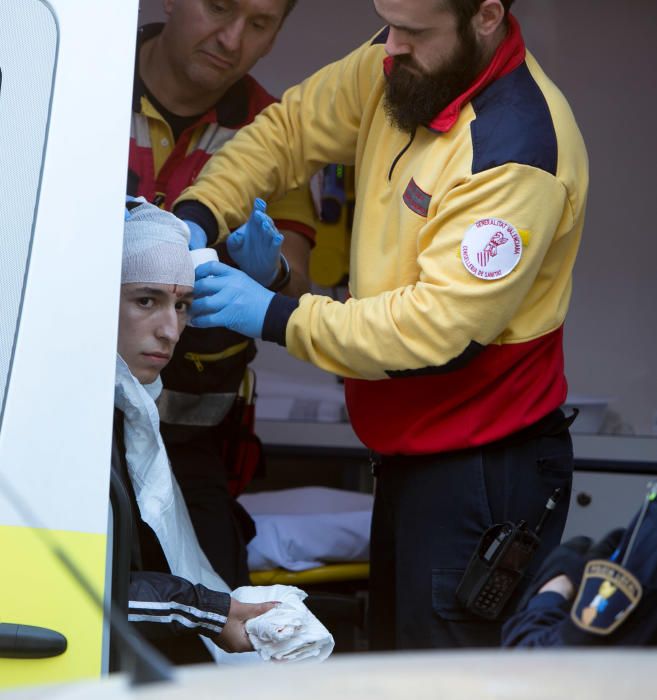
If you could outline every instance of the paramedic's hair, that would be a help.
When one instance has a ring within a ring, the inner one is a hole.
[[[464,27],[472,18],[477,12],[483,0],[447,0],[447,2],[451,7],[452,11],[457,15],[460,27]],[[505,12],[505,19],[509,12],[510,8],[514,1],[515,0],[501,0],[501,4],[503,5]]]

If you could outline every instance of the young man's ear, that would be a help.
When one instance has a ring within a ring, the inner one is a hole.
[[[501,0],[483,0],[478,11],[474,16],[472,20],[473,26],[475,33],[481,37],[488,37],[495,33],[499,27],[503,24],[505,16],[505,10]]]

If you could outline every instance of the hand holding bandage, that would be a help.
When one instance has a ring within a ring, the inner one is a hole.
[[[246,626],[249,620],[264,615],[279,605],[279,601],[272,601],[253,603],[244,603],[235,598],[231,597],[229,612],[223,630],[215,641],[221,648],[230,653],[239,652],[247,652],[255,649],[249,637]]]
[[[219,262],[210,262],[199,266],[196,270],[196,282],[194,288],[194,300],[190,309],[190,325],[201,328],[216,327],[224,327],[250,337],[257,338],[261,337],[264,320],[274,293],[261,285],[243,272]]]
[[[306,606],[303,601],[308,596],[305,592],[293,586],[275,585],[240,587],[232,592],[233,599],[254,604],[277,600],[277,604],[264,614],[250,619],[246,622],[245,627],[250,642],[263,660],[281,662],[323,661],[332,653],[334,646],[334,639],[327,629]]]

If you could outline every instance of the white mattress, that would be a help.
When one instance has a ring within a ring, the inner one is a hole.
[[[371,494],[319,487],[304,487],[300,488],[241,495],[239,501],[256,522],[257,536],[248,544],[248,564],[251,571],[280,567],[293,571],[300,571],[318,567],[331,562],[369,561],[369,540],[373,499]]]

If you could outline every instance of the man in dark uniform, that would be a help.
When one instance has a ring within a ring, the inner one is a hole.
[[[530,590],[521,603],[516,614],[507,621],[503,629],[503,645],[509,647],[550,647],[616,645],[621,646],[655,646],[657,642],[657,487],[650,486],[642,507],[625,530],[615,530],[594,546],[587,537],[575,538],[557,548],[545,561]]]

